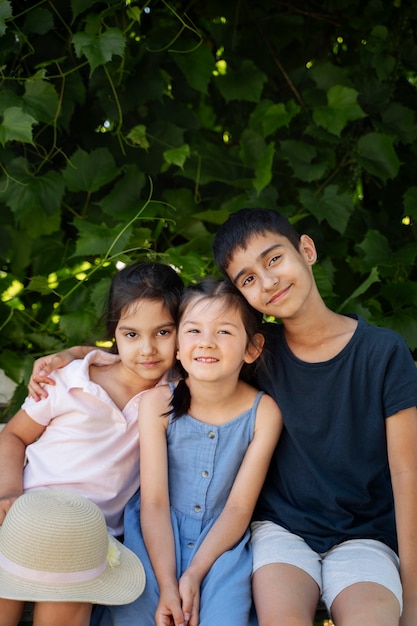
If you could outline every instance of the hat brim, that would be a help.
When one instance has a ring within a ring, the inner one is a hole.
[[[146,581],[145,571],[141,562],[135,554],[118,542],[118,548],[120,552],[120,563],[116,566],[107,565],[105,570],[101,575],[90,581],[74,583],[60,583],[42,582],[40,572],[38,581],[29,580],[12,574],[0,567],[0,597],[7,599],[35,602],[86,602],[94,604],[113,605],[119,605],[131,603],[143,593]]]

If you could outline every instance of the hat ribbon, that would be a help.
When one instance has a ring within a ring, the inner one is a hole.
[[[50,572],[28,568],[18,564],[8,559],[4,554],[0,553],[0,566],[9,573],[28,580],[57,583],[74,583],[90,581],[99,576],[106,569],[107,563],[107,557],[103,563],[96,567],[78,572]]]

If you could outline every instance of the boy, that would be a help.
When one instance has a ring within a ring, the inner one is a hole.
[[[285,425],[254,515],[252,529],[254,560],[253,590],[259,625],[312,625],[317,602],[321,594],[337,625],[393,626],[401,622],[401,626],[416,626],[417,615],[417,370],[404,340],[393,331],[368,325],[362,318],[337,314],[326,307],[315,284],[312,267],[318,257],[314,243],[308,235],[299,236],[288,221],[274,210],[244,209],[230,216],[217,233],[213,247],[216,264],[253,306],[263,313],[280,319],[282,324],[265,324],[265,368],[259,375],[261,387],[277,401],[282,411]]]

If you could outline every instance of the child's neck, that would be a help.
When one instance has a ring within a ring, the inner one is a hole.
[[[189,414],[196,419],[203,422],[215,425],[227,423],[251,407],[253,403],[256,392],[256,390],[240,380],[232,384],[225,384],[223,380],[219,384],[213,383],[209,383],[205,384],[187,379],[187,383],[190,389],[191,399]]]
[[[132,373],[131,374],[123,367],[120,361],[112,365],[96,367],[90,366],[89,371],[91,380],[102,387],[121,411],[133,397],[139,393],[155,386],[158,381],[146,380]]]
[[[338,314],[325,307],[320,314],[297,319],[283,321],[287,345],[296,357],[307,362],[324,362],[333,358],[345,347],[352,337],[357,326],[357,321],[352,318]]]

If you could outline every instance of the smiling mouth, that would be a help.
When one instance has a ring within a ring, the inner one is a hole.
[[[290,289],[290,286],[289,286],[284,289],[281,290],[275,294],[268,300],[267,305],[274,304],[279,301],[282,297],[286,295]]]
[[[217,363],[218,361],[218,359],[211,357],[197,357],[196,356],[195,361],[202,363]]]
[[[160,362],[158,361],[150,361],[148,362],[142,362],[140,363],[142,367],[149,368],[153,367],[158,366]]]

